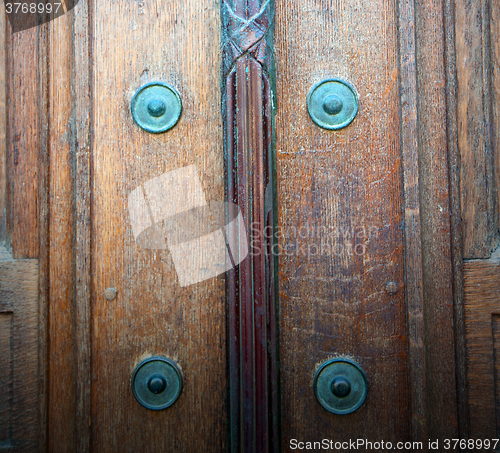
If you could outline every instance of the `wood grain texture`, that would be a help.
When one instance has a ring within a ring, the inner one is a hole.
[[[426,443],[428,438],[427,415],[427,407],[425,395],[426,381],[424,308],[421,238],[419,182],[417,92],[417,72],[415,42],[415,9],[413,1],[401,1],[399,5],[399,43],[400,49],[401,83],[402,150],[404,175],[404,223],[405,245],[405,270],[409,351],[409,370],[412,440]]]
[[[73,64],[75,77],[73,83],[75,95],[74,100],[74,133],[72,145],[74,152],[74,164],[75,248],[74,252],[75,268],[74,282],[76,286],[75,291],[76,387],[76,420],[77,432],[76,447],[77,451],[89,451],[91,431],[91,363],[91,299],[92,295],[91,238],[91,195],[92,191],[91,172],[91,156],[92,138],[91,123],[92,113],[91,56],[90,33],[90,1],[80,0],[73,11]]]
[[[226,199],[241,209],[250,242],[250,254],[235,268],[228,272],[228,315],[230,410],[230,451],[256,451],[263,452],[279,450],[279,423],[275,287],[273,244],[275,184],[274,175],[275,164],[273,144],[272,30],[274,15],[274,2],[268,1],[227,0],[222,2],[223,28],[223,67],[225,144],[226,156]],[[240,249],[240,238],[233,238]]]
[[[74,186],[72,137],[73,131],[73,104],[72,81],[74,69],[72,59],[72,14],[66,14],[47,24],[50,68],[48,83],[49,116],[48,133],[49,185],[45,188],[48,192],[48,239],[50,246],[48,261],[49,295],[48,315],[49,361],[48,376],[49,384],[48,407],[48,418],[51,428],[48,433],[47,446],[48,451],[60,452],[76,450],[76,403],[75,392],[76,386],[75,363],[76,355],[75,320],[74,242],[73,229],[75,207],[73,201]]]
[[[498,180],[495,175],[494,128],[494,115],[493,108],[495,85],[491,83],[492,60],[497,42],[491,50],[490,21],[490,9],[495,10],[497,6],[487,0],[476,0],[472,1],[458,0],[456,4],[456,31],[458,118],[458,126],[459,148],[461,160],[461,182],[464,258],[488,258],[499,242],[498,207],[497,203],[498,191]],[[493,29],[497,37],[498,24],[493,23]]]
[[[8,417],[9,423],[7,430],[2,429],[2,436],[0,440],[0,451],[4,451],[24,453],[36,452],[38,445],[38,264],[37,260],[14,260],[2,245],[0,249],[0,316],[3,320],[0,327],[7,330],[2,331],[2,345],[9,347],[2,351],[2,362],[10,362],[10,367],[1,371],[3,381],[8,380],[8,388],[2,388],[0,406],[0,418]],[[9,341],[4,341],[8,335]]]
[[[491,91],[492,113],[492,145],[493,149],[496,180],[497,220],[497,226],[500,226],[500,8],[493,2],[490,7],[490,39],[491,49],[490,54],[491,76]]]
[[[7,29],[5,7],[3,3],[0,7],[0,243],[4,242],[6,238],[6,221],[7,199],[7,170],[6,163],[7,151],[6,147],[7,127],[7,107],[6,103],[7,91],[7,74],[6,70],[7,40]]]
[[[280,257],[280,306],[282,386],[283,448],[287,452],[290,439],[318,439],[335,437],[338,441],[356,438],[397,440],[409,440],[411,435],[404,271],[403,204],[403,181],[399,89],[398,18],[396,2],[336,2],[307,0],[276,4],[275,50],[276,54],[278,111],[276,119],[278,167],[279,220],[283,253]],[[331,356],[352,356],[366,371],[370,385],[368,399],[358,411],[348,416],[336,416],[325,411],[315,400],[311,387],[316,365]],[[335,132],[322,130],[313,124],[307,113],[306,96],[315,83],[330,77],[339,77],[351,83],[360,94],[360,110],[354,122],[344,130]],[[400,289],[394,296],[386,293],[385,286],[388,281],[396,281]]]
[[[40,50],[39,29],[37,27],[13,34],[8,24],[7,29],[7,59],[8,89],[7,100],[8,106],[7,165],[8,173],[7,242],[15,258],[38,258],[39,241],[38,222],[38,155],[41,145],[40,127],[47,125],[40,122],[40,112],[44,105],[37,102],[39,98],[39,87],[38,83]]]
[[[13,366],[13,312],[0,312],[0,349],[1,353],[0,358],[0,450],[11,444],[12,436],[12,424],[13,412],[12,408],[13,398],[13,378],[12,374]]]
[[[469,434],[471,438],[495,438],[499,436],[500,427],[497,423],[496,412],[499,408],[499,400],[500,376],[495,375],[495,355],[499,354],[499,344],[498,317],[500,313],[500,256],[487,260],[477,260],[465,261],[464,266],[465,292],[465,310],[467,353],[468,398],[470,415]]]
[[[456,438],[458,433],[455,348],[453,283],[451,213],[449,177],[446,57],[445,3],[440,0],[427,0],[415,3],[417,64],[418,123],[420,194],[422,241],[426,367],[426,393],[428,436],[433,439]]]
[[[195,165],[207,200],[224,200],[223,138],[221,112],[220,72],[221,63],[220,2],[213,0],[189,0],[165,4],[153,2],[92,2],[91,26],[93,106],[92,123],[92,231],[92,450],[97,451],[223,451],[226,447],[226,420],[225,282],[222,276],[187,287],[180,286],[169,250],[148,250],[140,248],[134,239],[127,210],[129,193],[153,178],[189,165]],[[139,406],[130,389],[132,372],[141,359],[153,355],[167,356],[178,363],[184,375],[184,389],[178,401],[166,411],[153,412]],[[141,130],[133,121],[129,103],[136,90],[145,83],[160,79],[179,90],[184,107],[181,119],[175,128],[164,134],[154,135]],[[111,302],[104,299],[104,291],[110,287],[117,288],[117,298]]]
[[[463,266],[463,245],[460,176],[460,158],[458,147],[457,89],[456,56],[455,44],[456,40],[454,0],[445,0],[444,11],[445,51],[446,95],[447,117],[448,155],[449,187],[450,193],[451,252],[453,276],[454,320],[455,340],[456,380],[458,431],[460,438],[467,438],[468,428],[467,386],[464,305]]]

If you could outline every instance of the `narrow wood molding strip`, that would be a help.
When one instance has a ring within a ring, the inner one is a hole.
[[[277,451],[279,447],[279,428],[276,314],[274,274],[274,261],[271,250],[274,242],[270,234],[274,224],[274,192],[272,52],[272,27],[274,8],[273,2],[261,0],[222,0],[223,28],[223,65],[226,177],[226,196],[228,201],[237,204],[242,211],[250,244],[250,255],[237,267],[228,274],[229,358],[230,451],[260,452]]]

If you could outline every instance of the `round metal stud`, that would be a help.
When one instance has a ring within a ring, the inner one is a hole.
[[[131,109],[134,120],[140,127],[149,132],[154,133],[161,133],[167,131],[176,125],[182,113],[182,104],[180,95],[174,88],[162,82],[151,82],[138,89],[132,100]]]
[[[323,408],[332,413],[342,415],[351,413],[360,408],[366,399],[368,388],[368,382],[365,373],[357,363],[347,358],[336,358],[323,363],[316,371],[313,383],[313,387],[316,398]]]
[[[346,82],[338,79],[329,79],[316,84],[310,91],[307,101],[307,105],[310,117],[317,125],[325,129],[332,130],[336,130],[341,129],[347,126],[353,121],[357,114],[359,107],[358,95],[352,86]]]
[[[162,410],[167,408],[174,404],[182,392],[183,382],[182,374],[178,366],[172,360],[162,357],[152,357],[141,362],[134,371],[132,378],[132,391],[137,401],[146,408],[152,410]]]

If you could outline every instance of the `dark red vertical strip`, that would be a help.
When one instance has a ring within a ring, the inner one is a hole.
[[[272,67],[271,29],[273,9],[273,2],[258,0],[228,0],[222,2],[224,45],[224,78],[225,100],[224,104],[226,163],[226,193],[228,201],[236,203],[242,211],[248,237],[250,255],[228,274],[229,358],[230,450],[236,452],[260,452],[277,451],[279,447],[278,434],[279,422],[277,346],[274,259],[272,254],[274,242],[274,178],[272,88],[270,72]]]

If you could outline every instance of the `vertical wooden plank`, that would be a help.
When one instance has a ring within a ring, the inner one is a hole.
[[[7,129],[7,111],[6,106],[7,84],[6,59],[7,49],[6,20],[5,5],[1,3],[0,8],[0,243],[4,242],[6,238],[6,220],[7,198],[7,174],[6,165],[7,151],[6,147]]]
[[[9,24],[7,33],[8,39],[7,51],[8,71],[8,96],[7,101],[9,106],[8,117],[7,151],[8,185],[7,229],[9,246],[15,258],[34,258],[38,256],[39,243],[38,230],[38,206],[37,202],[38,188],[38,153],[40,145],[39,124],[39,110],[37,77],[39,73],[39,55],[38,51],[39,29],[36,27],[12,34]]]
[[[500,292],[500,254],[490,260],[473,260],[464,262],[465,298],[465,310],[467,353],[468,398],[470,418],[469,423],[469,437],[477,439],[495,438],[498,434],[498,420],[496,416],[498,399],[495,392],[498,392],[500,382],[496,381],[495,368],[495,356],[498,352],[498,332],[495,328],[495,317],[498,324]]]
[[[492,144],[493,148],[496,181],[497,217],[497,225],[500,225],[500,10],[494,2],[490,7],[490,37],[491,51],[490,55],[491,73],[491,91],[493,136]]]
[[[461,184],[464,258],[488,258],[499,243],[497,193],[498,187],[495,183],[494,158],[493,118],[492,105],[495,98],[494,93],[495,86],[491,84],[491,62],[490,54],[495,52],[494,47],[490,53],[490,1],[486,0],[477,0],[473,1],[457,0],[456,5],[456,42],[457,64],[458,128],[459,146],[461,161]],[[493,29],[498,28],[498,24],[493,24]],[[492,5],[492,10],[498,8]]]
[[[49,102],[49,127],[48,132],[49,154],[49,184],[47,188],[49,195],[49,239],[50,249],[48,270],[50,285],[48,315],[48,333],[50,341],[49,360],[49,380],[48,417],[50,424],[47,446],[49,451],[75,451],[76,428],[75,369],[75,310],[73,260],[73,224],[74,220],[72,154],[73,113],[72,80],[73,76],[72,47],[72,14],[66,14],[48,24],[50,73],[48,90]]]
[[[494,379],[495,404],[496,438],[499,438],[500,434],[500,314],[492,314],[492,326],[493,348]]]
[[[38,333],[39,371],[39,406],[38,417],[39,425],[38,448],[41,453],[47,451],[48,432],[49,364],[50,357],[49,314],[50,282],[50,222],[49,213],[50,205],[49,200],[50,172],[49,123],[49,24],[47,23],[38,27],[38,48],[37,52],[38,58],[37,77],[38,131],[39,148],[38,153],[38,230],[39,252],[39,294],[38,317],[39,329]]]
[[[405,255],[405,268],[408,334],[409,346],[409,369],[412,440],[425,443],[428,439],[426,388],[425,337],[421,238],[419,180],[418,134],[417,95],[417,73],[415,39],[415,4],[413,0],[404,0],[399,2],[399,36],[401,75],[401,96],[402,148],[404,175]]]
[[[222,4],[224,43],[223,79],[226,164],[226,199],[241,209],[246,229],[250,236],[250,255],[228,273],[229,330],[230,404],[230,431],[231,451],[279,451],[279,439],[277,355],[274,256],[273,258],[274,201],[275,183],[274,178],[273,121],[273,91],[272,30],[274,15],[274,1],[224,0]]]
[[[10,383],[7,388],[7,392],[2,392],[2,400],[0,404],[2,416],[8,415],[10,421],[6,437],[3,433],[0,445],[0,451],[6,451],[16,453],[33,453],[37,451],[38,441],[38,262],[34,260],[14,260],[7,252],[4,247],[0,247],[0,315],[3,319],[1,328],[5,329],[2,334],[2,346],[6,346],[5,336],[9,335],[8,347],[6,351],[2,353],[10,364],[6,369],[2,369],[2,380],[7,379]],[[3,410],[7,405],[10,415]]]
[[[446,43],[444,2],[440,0],[425,0],[415,3],[417,64],[418,69],[417,78],[419,136],[420,198],[421,212],[424,312],[426,364],[426,393],[428,436],[433,439],[456,438],[458,433],[455,353],[453,279],[451,240],[451,207],[450,202],[447,121],[447,92],[445,49]]]
[[[74,150],[74,195],[75,217],[75,297],[76,301],[75,310],[76,368],[76,401],[77,451],[90,451],[91,417],[91,333],[91,302],[92,292],[91,271],[91,145],[91,128],[92,108],[91,97],[92,89],[91,80],[90,14],[90,1],[80,0],[74,10],[73,37],[74,93]]]
[[[335,433],[335,440],[363,439],[410,440],[410,415],[404,270],[403,205],[403,181],[399,92],[399,68],[397,3],[390,1],[361,2],[351,1],[308,1],[277,2],[275,41],[277,76],[277,136],[279,212],[282,253],[280,257],[280,306],[282,385],[283,449],[287,452],[291,438],[303,440],[329,438]],[[353,357],[366,371],[370,385],[368,399],[356,413],[343,417],[327,413],[315,400],[312,388],[313,374],[318,363],[337,355]],[[339,77],[353,84],[360,94],[360,110],[356,119],[348,128],[338,131],[326,131],[315,126],[307,115],[306,100],[308,91],[316,83],[329,77]],[[386,283],[395,281],[400,289],[395,294],[386,293]]]
[[[195,167],[207,200],[224,200],[220,74],[220,3],[215,0],[171,1],[166,9],[160,2],[92,2],[93,125],[92,174],[93,191],[92,212],[92,368],[93,372],[92,405],[92,450],[97,451],[143,450],[145,445],[151,451],[224,451],[226,444],[226,423],[225,282],[222,276],[181,288],[169,250],[145,250],[135,242],[129,219],[127,195],[154,178],[190,165]],[[155,412],[142,408],[134,398],[130,389],[132,372],[141,359],[154,355],[167,356],[178,363],[184,375],[184,388],[179,400],[167,410]],[[132,120],[130,101],[135,91],[147,81],[161,80],[174,86],[180,93],[184,107],[181,119],[175,128],[164,134],[154,135],[139,128]],[[111,301],[105,300],[104,291],[111,286],[117,290],[117,298]],[[165,193],[165,204],[170,201]]]
[[[0,449],[10,444],[12,437],[12,407],[13,397],[12,393],[13,387],[12,377],[13,361],[13,313],[0,313],[0,406]]]
[[[456,52],[455,7],[454,0],[445,0],[444,9],[445,54],[446,90],[447,120],[448,154],[449,188],[450,192],[451,250],[453,282],[454,316],[455,344],[458,433],[461,438],[467,438],[468,428],[467,386],[465,332],[463,269],[463,244],[460,178],[460,158],[458,146],[457,87]]]

